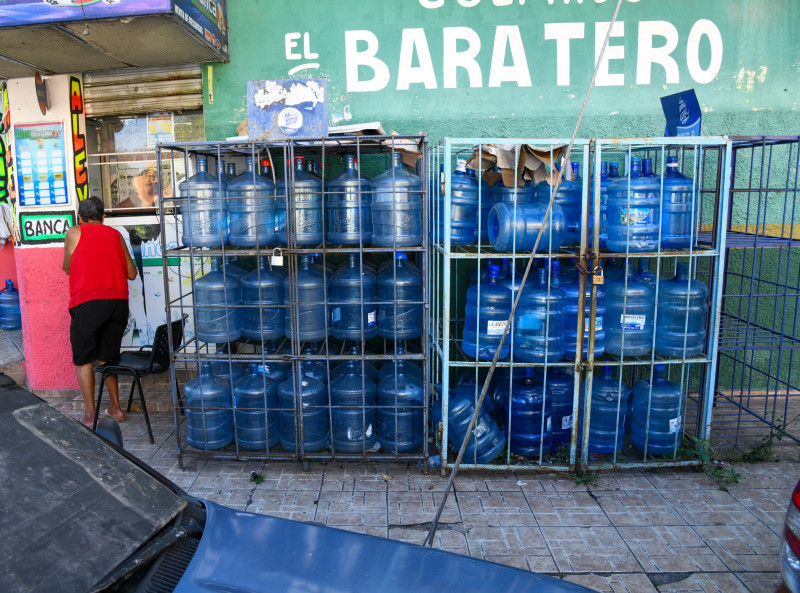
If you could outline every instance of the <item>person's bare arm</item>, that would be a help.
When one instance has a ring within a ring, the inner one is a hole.
[[[77,226],[73,226],[68,229],[65,236],[64,255],[62,266],[62,270],[69,276],[71,265],[71,258],[78,243],[80,238],[80,228]]]
[[[137,275],[137,269],[133,261],[130,253],[124,239],[120,236],[121,241],[126,260],[127,268],[127,276],[128,280],[132,280],[136,279]]]

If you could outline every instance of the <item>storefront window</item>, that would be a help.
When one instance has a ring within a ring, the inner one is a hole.
[[[158,142],[179,142],[202,141],[204,137],[204,124],[202,111],[153,113],[143,116],[116,116],[87,120],[87,131],[93,149],[89,155],[89,185],[90,195],[102,197],[107,212],[150,211],[158,206],[159,196],[172,197],[177,185],[185,178],[184,161],[178,154],[174,160],[169,159],[167,154],[162,153],[162,172],[160,180],[157,171],[155,147]]]

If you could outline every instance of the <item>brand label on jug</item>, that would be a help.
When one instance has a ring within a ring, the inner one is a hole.
[[[562,418],[561,426],[561,430],[571,430],[573,426],[573,416],[571,413],[570,415],[564,416]]]
[[[332,309],[331,314],[331,319],[332,323],[335,323],[341,320],[341,307],[337,307]]]
[[[646,320],[646,315],[620,315],[620,327],[625,329],[634,330],[642,330],[645,328]]]
[[[596,316],[595,321],[595,332],[602,331],[603,329],[603,316]],[[590,319],[585,317],[585,330],[584,328],[585,333],[589,333],[590,323]]]
[[[502,336],[507,326],[508,322],[507,320],[488,320],[487,325],[487,335],[492,336]]]
[[[375,311],[371,311],[367,313],[368,326],[371,327],[376,325],[377,319],[377,315]]]
[[[642,225],[647,223],[649,219],[650,209],[646,208],[629,208],[631,209],[621,208],[620,224],[627,225]]]
[[[675,433],[679,431],[681,427],[681,418],[680,416],[669,420],[669,433]]]

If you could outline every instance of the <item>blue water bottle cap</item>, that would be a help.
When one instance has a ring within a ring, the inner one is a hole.
[[[667,159],[667,164],[676,164],[677,166],[678,160],[678,156],[668,156]]]
[[[205,361],[201,363],[201,370],[200,374],[203,375],[211,375],[211,366],[210,362]]]
[[[573,174],[576,178],[579,174],[580,168],[580,163],[578,162],[572,161],[571,164]]]
[[[607,176],[609,169],[609,163],[607,162],[601,162],[601,176]]]
[[[402,252],[397,252],[395,258],[397,260],[405,260],[408,258],[407,257],[406,253]]]
[[[14,284],[12,280],[11,279],[7,279],[6,282],[6,290],[10,292],[12,292],[14,289]]]
[[[492,278],[497,279],[499,275],[499,267],[496,265],[490,265],[489,268],[489,278]]]
[[[560,271],[560,264],[559,260],[555,260],[551,262],[551,270],[554,274],[558,274]]]
[[[534,375],[534,368],[532,367],[525,367],[523,373],[524,378],[532,378]]]

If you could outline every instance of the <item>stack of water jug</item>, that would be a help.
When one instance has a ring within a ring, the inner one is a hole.
[[[588,225],[590,251],[594,251],[595,179],[588,181],[591,215],[582,218],[583,178],[575,161],[554,196],[549,181],[507,188],[501,180],[490,187],[459,159],[450,179],[450,195],[442,182],[433,211],[433,238],[436,243],[467,246],[476,257],[454,260],[456,274],[469,270],[469,282],[453,281],[462,291],[457,300],[463,326],[455,337],[458,351],[468,360],[485,361],[467,374],[450,373],[456,385],[448,390],[448,435],[452,449],[459,449],[484,381],[487,362],[495,359],[504,364],[496,369],[470,440],[466,463],[489,464],[507,444],[510,453],[543,463],[578,430],[578,442],[594,455],[621,452],[626,433],[634,449],[647,455],[674,455],[681,444],[688,364],[705,361],[709,300],[708,286],[695,278],[703,273],[702,260],[689,255],[697,240],[698,184],[678,170],[679,157],[660,153],[664,172],[654,175],[652,159],[629,156],[628,175],[620,176],[620,162],[600,162],[597,235],[602,267],[589,276],[582,296],[576,262],[584,219]],[[584,362],[591,357],[595,368],[591,381],[571,375],[578,352]],[[510,323],[512,306],[521,291],[524,269],[541,230],[537,255]],[[582,347],[579,343],[579,319],[583,318]],[[545,224],[545,214],[552,197],[552,210]],[[588,435],[581,428],[588,416]]]
[[[335,454],[421,454],[426,437],[425,332],[424,221],[424,180],[404,167],[400,152],[382,152],[371,160],[389,165],[373,179],[363,175],[355,154],[341,154],[342,173],[328,179],[311,157],[296,156],[279,179],[267,159],[245,158],[245,171],[237,177],[235,168],[210,175],[206,158],[196,157],[196,174],[181,183],[178,203],[183,222],[182,241],[201,269],[193,281],[194,330],[198,345],[199,375],[185,384],[187,444],[204,452],[224,449],[268,453],[276,446],[293,455],[331,451]],[[327,163],[334,168],[340,159],[332,156]]]

